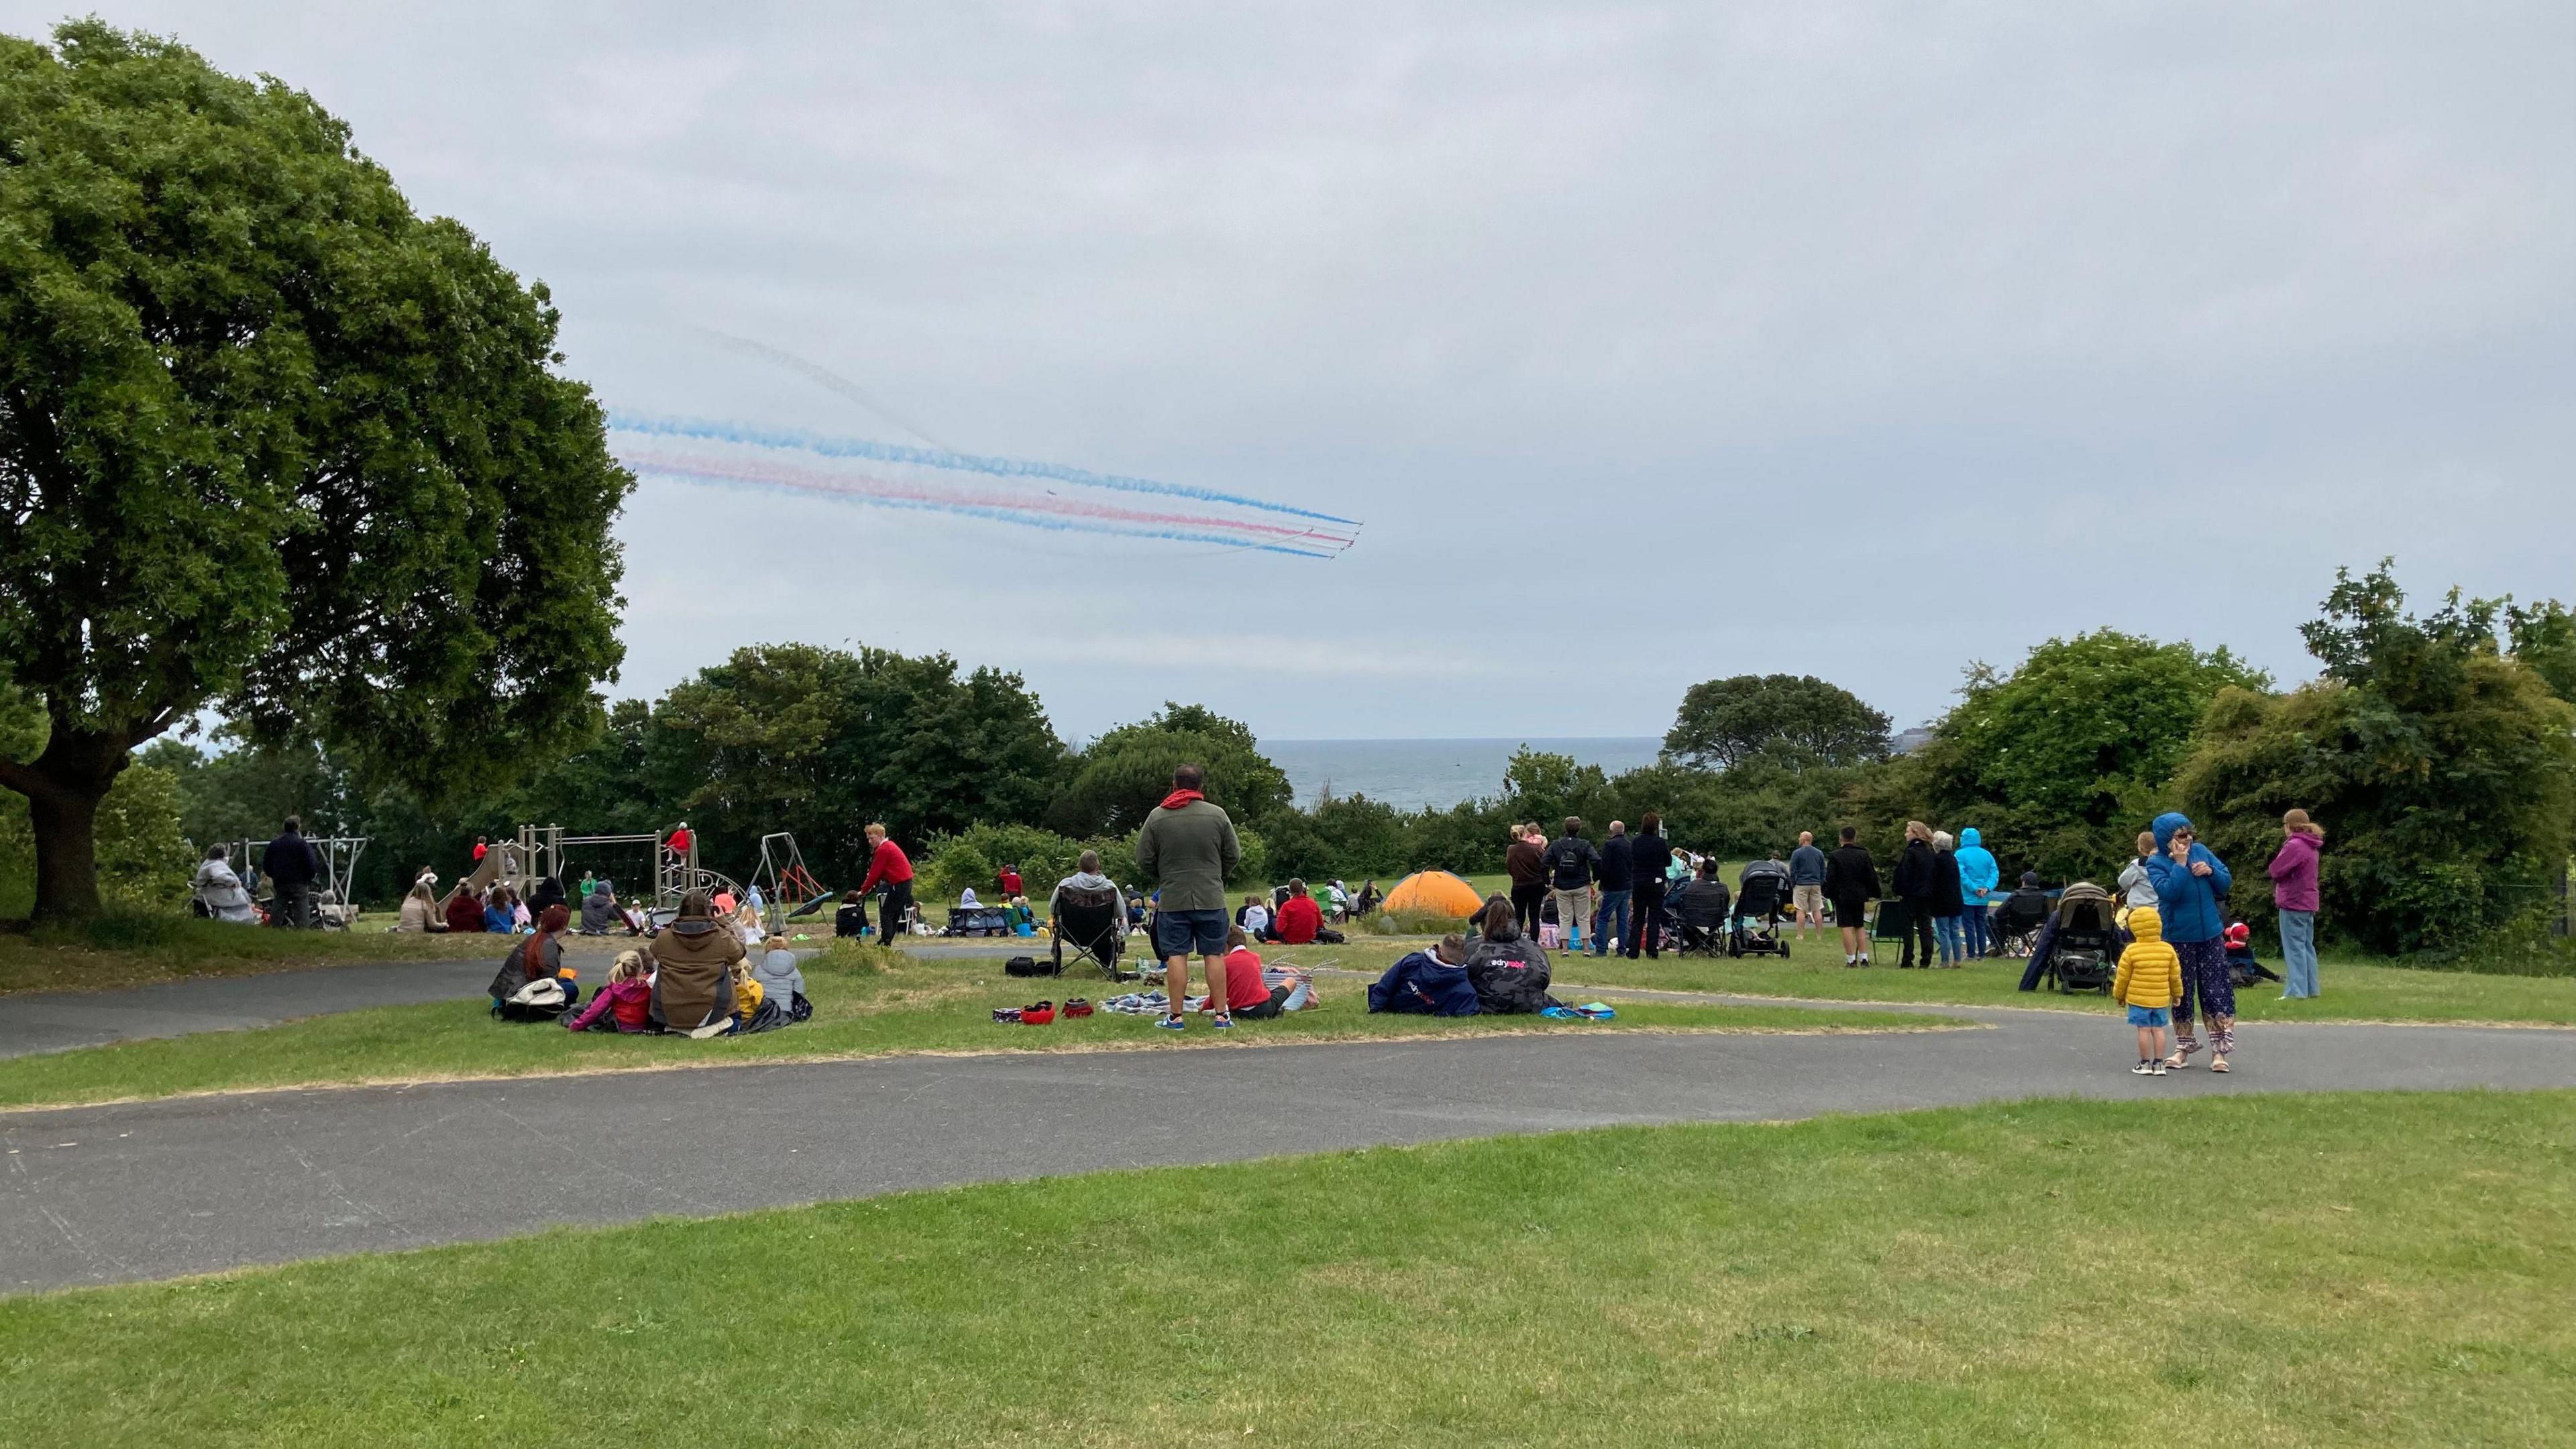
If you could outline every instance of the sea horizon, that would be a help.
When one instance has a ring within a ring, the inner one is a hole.
[[[1477,737],[1363,737],[1324,739],[1262,739],[1260,748],[1288,775],[1298,806],[1310,806],[1327,791],[1338,798],[1359,795],[1406,810],[1445,809],[1462,801],[1500,793],[1510,758],[1520,748],[1572,756],[1580,764],[1596,764],[1611,774],[1653,763],[1662,743],[1658,736],[1562,737],[1513,735]]]

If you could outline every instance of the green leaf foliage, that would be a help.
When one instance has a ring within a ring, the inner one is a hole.
[[[573,746],[597,723],[593,685],[615,671],[618,556],[609,528],[633,480],[608,455],[602,413],[584,386],[556,374],[558,312],[452,219],[417,217],[384,171],[352,148],[347,126],[283,82],[227,77],[184,46],[84,20],[59,27],[53,45],[0,36],[0,520],[0,653],[50,716],[53,749],[6,780],[21,789],[95,798],[132,746],[211,705],[260,742],[328,740],[369,773],[439,797]]]
[[[2008,873],[2031,867],[2058,884],[2081,877],[2107,882],[2128,858],[2136,833],[2174,799],[2171,782],[2213,700],[2226,688],[2261,690],[2268,680],[2222,647],[2212,652],[2105,630],[2040,644],[2009,677],[1974,668],[1961,701],[1938,725],[1923,749],[1857,781],[1848,800],[1872,848],[1894,849],[1904,820],[1917,819],[1954,831],[1976,826]]]
[[[184,909],[197,855],[181,828],[182,795],[178,780],[165,770],[139,763],[122,771],[99,806],[96,841],[99,890],[106,906],[172,913]],[[26,801],[13,793],[0,792],[0,916],[25,915],[32,901],[35,855]]]
[[[1890,718],[1845,690],[1815,676],[1745,675],[1693,684],[1685,694],[1662,748],[1665,760],[1722,771],[1764,757],[1790,769],[1808,765],[1849,766],[1884,757],[1888,753]]]
[[[2449,596],[2442,609],[2423,619],[2403,613],[2404,597],[2386,564],[2359,580],[2345,572],[2306,635],[2327,677],[2281,697],[2231,689],[2212,708],[2202,743],[2181,772],[2179,792],[2207,840],[2232,862],[2240,882],[2232,906],[2257,921],[2272,914],[2260,871],[2279,843],[2282,811],[2304,808],[2329,832],[2321,872],[2324,927],[2385,953],[2450,950],[2551,901],[2565,872],[2576,813],[2576,708],[2554,693],[2538,668],[2501,648],[2496,630],[2504,605]]]
[[[1284,773],[1261,751],[1250,728],[1199,706],[1170,703],[1147,720],[1114,728],[1093,741],[1073,760],[1070,780],[1047,811],[1048,823],[1061,834],[1082,837],[1131,833],[1170,791],[1174,769],[1194,762],[1205,771],[1207,799],[1227,809],[1239,826],[1260,826],[1289,807],[1294,793]]]

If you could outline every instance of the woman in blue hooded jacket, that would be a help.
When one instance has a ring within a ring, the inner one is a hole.
[[[1963,897],[1963,916],[1966,956],[1970,959],[1984,959],[1990,950],[1987,929],[1995,899],[1993,893],[1999,883],[2000,873],[1996,858],[1982,846],[1980,831],[1973,826],[1961,830],[1955,855]]]
[[[2197,839],[2193,822],[2177,811],[2156,817],[2152,829],[2157,852],[2143,862],[2156,890],[2165,939],[2174,949],[2182,964],[2183,997],[2174,1009],[2174,1050],[2167,1060],[2168,1068],[2181,1068],[2199,1045],[2193,1034],[2194,1003],[2209,1027],[2213,1072],[2227,1072],[2233,1047],[2234,997],[2222,940],[2225,924],[2221,900],[2233,883],[2228,867]]]

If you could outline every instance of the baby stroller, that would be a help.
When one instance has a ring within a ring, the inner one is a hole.
[[[1791,951],[1778,926],[1786,903],[1787,883],[1783,876],[1759,872],[1746,877],[1728,927],[1727,954],[1732,957],[1775,954],[1786,959]]]
[[[1678,955],[1702,954],[1715,957],[1724,953],[1731,917],[1732,892],[1720,881],[1698,880],[1684,883],[1667,898],[1666,908],[1676,934]]]
[[[2116,920],[2117,902],[2107,891],[2086,881],[2068,885],[2057,902],[2054,930],[2043,967],[2044,975],[2058,992],[2069,994],[2081,991],[2109,992],[2122,946]]]

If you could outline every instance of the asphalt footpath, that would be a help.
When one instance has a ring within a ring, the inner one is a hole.
[[[1201,1029],[1160,1050],[883,1059],[392,1087],[260,1092],[103,1107],[0,1113],[0,1292],[158,1278],[340,1254],[493,1239],[553,1224],[591,1225],[736,1211],[955,1184],[1624,1123],[1766,1120],[2051,1096],[2128,1100],[2322,1090],[2576,1087],[2576,1030],[2255,1024],[2241,1028],[2235,1073],[2129,1076],[2131,1036],[2116,1020],[2041,1011],[1957,1009],[1975,1030],[1804,1035],[1552,1032],[1428,1041],[1220,1047]]]

